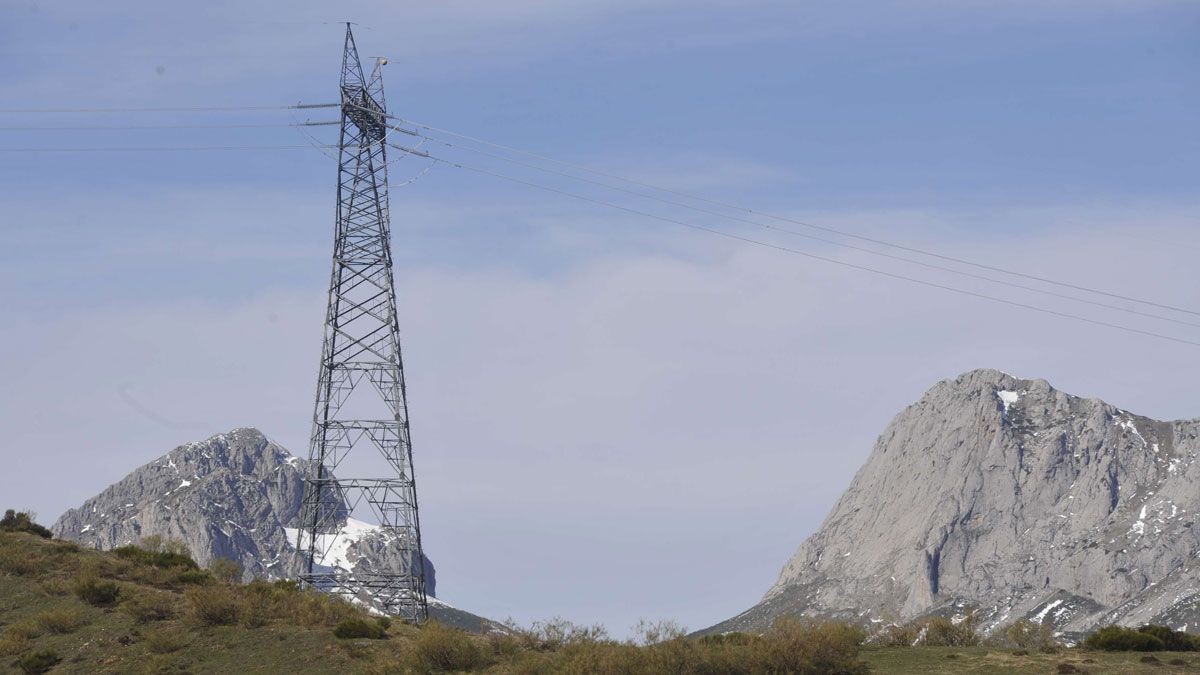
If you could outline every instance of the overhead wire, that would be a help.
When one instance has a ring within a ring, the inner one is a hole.
[[[1142,311],[1131,308],[995,278],[925,261],[887,253],[736,216],[639,191],[557,170],[483,150],[395,127],[397,129],[415,137],[453,149],[462,150],[534,170],[571,179],[658,202],[770,230],[784,233],[885,258],[974,279],[1040,294],[1181,325],[1200,328],[1200,323]]]
[[[1164,334],[1100,320],[938,283],[817,254],[617,204],[432,155],[422,149],[403,146],[389,141],[385,135],[384,142],[406,154],[427,158],[432,162],[415,180],[424,175],[437,163],[498,178],[611,208],[752,244],[914,283],[1114,329],[1196,346],[1200,343]],[[626,188],[485,151],[390,124],[388,136],[397,131],[419,138],[419,145],[430,141],[452,149],[468,151],[521,166],[694,211],[932,269],[1032,292],[1196,328],[1200,324],[1016,283],[799,232]],[[633,179],[396,116],[384,113],[385,118],[436,133],[444,134],[629,184],[775,220],[789,222],[896,249],[1032,280],[1164,309],[1200,316],[1200,312],[1011,270],[779,216]],[[321,143],[302,129],[298,130],[311,141],[308,145],[258,145],[24,148],[0,148],[0,152],[127,152],[316,149],[322,151],[339,146]],[[289,110],[338,107],[341,103],[272,106],[153,108],[0,109],[0,113],[31,112],[177,112],[251,110]],[[299,122],[283,125],[132,125],[125,127],[77,127],[82,130],[180,128],[247,128],[263,126],[303,127],[333,125],[339,122]],[[51,130],[55,127],[0,127],[0,130]]]
[[[252,124],[177,125],[109,125],[87,126],[0,126],[0,131],[98,131],[121,130],[180,130],[213,129],[272,128],[328,126],[340,124],[336,121],[323,121],[283,124],[274,123]]]
[[[244,111],[263,111],[330,108],[339,107],[341,103],[325,103],[311,104],[297,103],[297,104],[278,106],[214,106],[176,107],[125,107],[103,108],[1,108],[0,113],[9,114],[54,113],[125,113],[148,112],[221,112]]]
[[[1200,342],[1056,310],[892,272],[765,241],[653,213],[549,186],[451,160],[447,160],[427,153],[391,143],[395,148],[456,168],[474,172],[598,205],[708,233],[745,243],[903,281],[1016,307],[1049,315],[1186,345],[1200,347]]]
[[[50,148],[42,147],[0,148],[0,152],[111,152],[204,151],[227,150],[302,150],[311,149],[311,145],[215,145],[211,146],[148,146],[138,147],[134,146],[116,147],[60,147]],[[339,147],[334,145],[325,147]]]
[[[581,164],[569,162],[534,152],[469,135],[391,114],[384,113],[388,119],[438,133],[446,134],[472,142],[515,153],[604,177],[746,213],[759,215],[773,220],[795,224],[886,247],[927,256],[955,263],[1048,284],[1196,316],[1200,316],[1200,311],[1112,292],[1082,285],[1018,271],[889,241],[827,226],[807,222],[705,197],[688,192],[660,186],[597,169]]]

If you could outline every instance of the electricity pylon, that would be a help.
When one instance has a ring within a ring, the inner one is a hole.
[[[416,492],[392,267],[388,206],[386,138],[388,127],[379,58],[368,79],[364,75],[351,29],[347,23],[341,78],[341,121],[338,170],[336,234],[309,458],[297,546],[302,584],[369,603],[378,610],[414,623],[427,618],[427,601]],[[338,531],[350,513],[362,505],[369,506],[390,549],[403,552],[394,569],[380,569],[379,564],[349,570],[337,560]],[[349,479],[334,474],[347,456],[373,447],[381,453],[387,465],[386,476]]]

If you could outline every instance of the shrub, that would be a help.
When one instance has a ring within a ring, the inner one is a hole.
[[[52,650],[45,649],[29,653],[19,659],[17,665],[23,672],[31,675],[35,675],[47,672],[61,661],[61,658]]]
[[[527,648],[542,651],[556,651],[568,646],[593,643],[607,639],[607,631],[603,625],[586,626],[573,623],[560,617],[543,622],[536,622],[526,631],[520,631]]]
[[[228,584],[233,584],[241,581],[243,573],[241,565],[234,560],[226,558],[216,558],[209,564],[209,570],[218,581]]]
[[[177,582],[186,585],[205,585],[213,583],[214,579],[208,571],[197,569],[183,569],[175,577]]]
[[[468,671],[488,666],[490,660],[473,637],[463,631],[445,626],[436,621],[430,621],[423,626],[414,639],[410,650],[405,653],[405,664],[409,669],[419,671]]]
[[[687,633],[687,629],[676,622],[671,620],[663,620],[651,622],[641,619],[633,628],[636,643],[645,646],[652,645],[684,637]]]
[[[1138,631],[1155,637],[1162,641],[1166,651],[1200,651],[1200,638],[1181,631],[1176,631],[1166,626],[1160,625],[1146,625],[1138,628]]]
[[[1088,636],[1084,642],[1084,646],[1088,648],[1106,651],[1162,651],[1165,647],[1164,641],[1152,634],[1132,629],[1114,625],[1109,625]]]
[[[386,627],[379,622],[360,618],[353,618],[339,622],[333,631],[335,636],[340,639],[357,639],[361,638],[374,639],[387,639]]]
[[[174,628],[164,628],[147,632],[145,638],[146,647],[154,653],[163,654],[177,651],[187,646],[189,639],[188,635],[185,631]]]
[[[755,645],[751,656],[758,671],[776,673],[792,673],[796,675],[856,675],[868,672],[868,665],[858,660],[859,648],[865,636],[862,630],[848,624],[808,622],[788,617],[777,620]]]
[[[16,633],[5,631],[0,637],[0,655],[10,656],[19,654],[27,649],[30,643],[30,638],[20,633]]]
[[[332,626],[347,619],[360,618],[365,615],[363,611],[342,598],[310,589],[304,589],[298,592],[283,591],[275,594],[274,599],[278,606],[277,615],[287,617],[296,624],[308,626]]]
[[[36,616],[32,619],[43,631],[56,634],[68,634],[89,623],[88,619],[82,611],[77,609],[62,609],[60,610],[49,610]]]
[[[975,616],[972,612],[956,623],[949,618],[937,616],[926,619],[923,626],[923,635],[920,639],[922,644],[926,646],[951,646],[956,647],[977,645],[979,640],[976,630],[976,621]]]
[[[188,589],[185,595],[188,604],[189,616],[192,620],[200,625],[230,625],[237,622],[239,605],[236,595],[227,587],[202,588]]]
[[[238,608],[239,623],[243,626],[249,628],[257,628],[268,624],[276,613],[274,600],[269,586],[262,584],[266,589],[256,588],[244,593]]]
[[[31,620],[24,620],[9,625],[3,630],[6,637],[12,636],[21,639],[27,640],[36,638],[42,635],[45,631],[42,626],[35,621]]]
[[[38,589],[43,593],[49,596],[58,596],[67,595],[72,593],[72,585],[66,580],[59,578],[49,578],[41,581],[37,584]]]
[[[895,624],[888,626],[880,631],[875,638],[874,642],[884,647],[913,647],[922,636],[921,627],[916,623],[911,622],[904,624]]]
[[[112,581],[104,581],[89,573],[83,573],[76,580],[74,587],[75,594],[83,601],[94,606],[105,607],[113,605],[117,600],[120,593],[120,587]]]
[[[742,632],[733,631],[732,632],[717,634],[707,634],[697,638],[699,643],[706,646],[722,645],[741,646],[745,646],[753,643],[757,638],[757,636]]]
[[[48,539],[53,536],[50,530],[34,522],[34,514],[30,512],[17,512],[12,509],[8,509],[0,520],[0,531],[17,532],[27,532]]]
[[[141,564],[156,567],[162,569],[178,568],[193,569],[198,569],[198,565],[186,551],[170,550],[148,550],[138,546],[129,545],[115,548],[114,552],[119,558]]]
[[[149,591],[127,597],[121,604],[121,610],[127,614],[137,623],[145,623],[164,620],[173,618],[176,613],[176,600],[174,596],[168,593]]]
[[[1056,651],[1062,647],[1055,639],[1051,627],[1045,623],[1035,623],[1027,619],[1021,619],[1008,626],[1005,632],[1005,636],[1012,645],[1019,648],[1051,653]]]

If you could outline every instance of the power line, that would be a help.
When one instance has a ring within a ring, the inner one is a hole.
[[[517,178],[489,170],[443,159],[426,153],[390,143],[393,148],[457,168],[482,174],[633,214],[662,221],[750,244],[891,278],[1055,316],[1196,347],[1200,347],[1200,342],[1195,341],[1042,307],[878,269],[752,238],[656,214]]]
[[[908,263],[940,271],[1045,295],[1186,326],[1200,328],[1200,323],[1170,317],[1045,289],[995,278],[921,260],[886,253],[855,245],[780,227],[661,197],[522,161],[507,156],[453,143],[424,134],[417,133],[398,127],[390,128],[454,149],[466,151],[507,162],[519,166],[599,186],[616,191],[656,201],[661,203],[792,235],[889,259]]]
[[[777,221],[790,223],[888,247],[990,271],[1066,288],[1183,313],[1200,317],[1200,311],[1133,297],[1077,284],[1004,268],[854,233],[839,229],[798,220],[761,211],[738,205],[652,184],[529,151],[389,114],[388,118],[405,124],[435,132],[446,134],[472,142],[519,154],[608,178],[746,213],[759,215]]]
[[[219,112],[242,111],[264,111],[329,108],[340,107],[340,103],[324,103],[322,104],[299,104],[280,106],[233,106],[211,107],[138,107],[116,108],[53,108],[31,109],[0,109],[0,113],[26,114],[31,113],[124,113],[147,112]]]
[[[226,129],[308,127],[339,125],[339,121],[324,121],[322,122],[246,124],[196,125],[128,125],[68,126],[0,126],[0,131],[96,131],[119,130],[167,130],[190,129]]]
[[[326,147],[337,148],[337,145],[318,146],[306,145],[227,145],[217,146],[156,146],[134,147],[77,147],[55,148],[36,147],[14,148],[0,148],[0,152],[111,152],[206,151],[229,150],[307,150],[316,147]]]

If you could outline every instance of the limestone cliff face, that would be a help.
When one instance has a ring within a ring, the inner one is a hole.
[[[299,519],[307,461],[294,456],[255,429],[241,428],[199,442],[186,444],[137,469],[78,508],[67,511],[52,527],[55,536],[105,550],[139,541],[151,534],[184,541],[199,564],[206,565],[216,558],[229,558],[241,563],[246,578],[284,578],[292,575],[294,530]],[[343,515],[337,566],[349,568],[395,568],[402,549],[370,525]],[[435,589],[432,564],[426,560],[428,590],[432,595]]]
[[[808,615],[874,622],[903,620],[931,613],[957,611],[968,604],[979,609],[985,629],[994,629],[1024,616],[1049,621],[1059,632],[1082,632],[1107,623],[1137,624],[1154,621],[1192,630],[1200,629],[1200,461],[1200,420],[1163,422],[1136,415],[1094,399],[1082,399],[1056,390],[1043,380],[1022,380],[994,370],[979,370],[939,383],[895,418],[879,438],[869,458],[817,532],[804,541],[760,603],[711,630],[759,629],[779,615]]]

